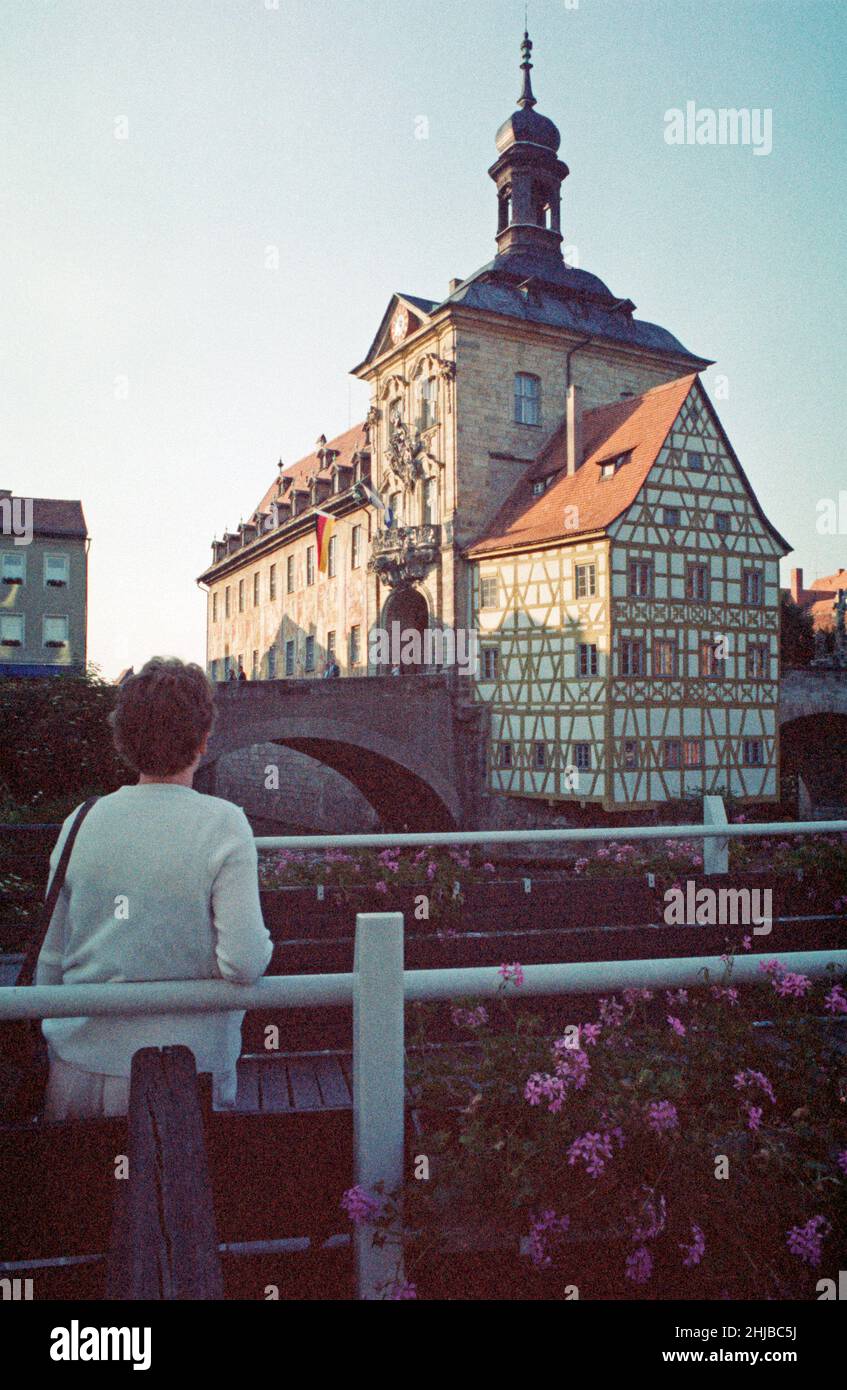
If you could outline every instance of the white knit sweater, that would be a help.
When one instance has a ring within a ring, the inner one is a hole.
[[[258,891],[257,854],[249,822],[237,806],[179,784],[147,783],[123,787],[99,800],[83,822],[71,853],[66,879],[40,954],[35,979],[37,984],[183,980],[217,978],[250,984],[264,974],[273,949],[262,918]],[[154,1016],[47,1019],[41,1027],[51,1049],[64,1061],[93,1072],[129,1077],[133,1053],[141,1047],[184,1044],[194,1052],[198,1070],[231,1076],[240,1052],[243,1011]],[[50,860],[52,877],[75,811],[65,822]]]

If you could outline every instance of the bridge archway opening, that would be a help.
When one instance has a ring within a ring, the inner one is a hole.
[[[782,778],[800,775],[812,802],[812,811],[821,814],[843,810],[847,805],[847,714],[829,712],[798,717],[782,724],[780,737]]]

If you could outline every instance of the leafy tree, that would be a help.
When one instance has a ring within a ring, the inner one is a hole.
[[[784,666],[808,666],[814,654],[813,622],[810,612],[796,604],[787,592],[783,592],[781,602],[781,661]]]

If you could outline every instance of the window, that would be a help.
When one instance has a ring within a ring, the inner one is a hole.
[[[601,480],[606,480],[614,477],[617,466],[616,460],[611,460],[600,463],[600,476]]]
[[[480,577],[480,609],[494,609],[499,607],[499,579],[497,575]]]
[[[259,654],[258,650],[252,650],[251,669],[251,678],[256,681],[259,677]]]
[[[25,581],[26,568],[25,555],[19,550],[2,552],[2,578],[4,583],[8,585],[22,585]]]
[[[499,651],[497,647],[489,646],[482,648],[482,658],[483,678],[487,680],[496,680],[498,675],[499,665]]]
[[[68,555],[45,554],[44,578],[46,587],[65,587],[69,582],[69,559]]]
[[[728,534],[731,528],[731,517],[728,512],[720,511],[715,513],[715,528],[718,533],[723,535]]]
[[[749,643],[747,649],[747,676],[754,678],[766,678],[769,673],[769,645],[765,643]]]
[[[630,561],[628,572],[629,585],[628,590],[628,597],[644,598],[652,596],[653,588],[653,578],[652,561]]]
[[[315,546],[308,546],[306,552],[306,583],[308,587],[315,584]]]
[[[636,740],[625,740],[623,746],[623,765],[625,769],[630,770],[635,769],[638,765],[638,744]]]
[[[24,622],[22,613],[1,613],[0,618],[0,646],[7,647],[22,647],[24,643]]]
[[[425,478],[423,485],[423,525],[436,525],[438,518],[437,480],[433,478]]]
[[[527,373],[518,373],[515,377],[514,387],[515,395],[514,400],[515,422],[523,424],[537,426],[541,424],[541,406],[540,381],[538,377]]]
[[[243,613],[245,609],[245,583],[244,579],[240,579],[238,583],[238,609],[239,613]]]
[[[212,598],[212,622],[217,624],[218,618],[218,593],[213,591]]]
[[[355,667],[359,666],[361,659],[361,630],[359,625],[351,626],[349,638],[349,646],[350,666]]]
[[[252,601],[254,607],[259,606],[260,600],[260,574],[258,571],[253,574],[253,596]]]
[[[231,601],[230,586],[226,586],[224,595],[225,601],[225,617],[229,619],[231,611]]]
[[[69,621],[67,616],[44,616],[43,621],[43,645],[50,647],[62,647],[67,645],[69,637]]]
[[[386,525],[400,526],[402,519],[402,495],[398,490],[390,494],[388,506],[388,511],[389,515],[386,518]]]
[[[723,676],[725,667],[725,659],[717,655],[716,642],[709,640],[701,642],[700,649],[700,665],[699,674],[704,677],[718,677]]]
[[[336,631],[328,631],[326,641],[327,659],[328,663],[334,662],[336,653]]]
[[[499,766],[502,768],[511,768],[513,765],[513,746],[511,742],[507,741],[501,743],[499,749]]]
[[[653,676],[658,677],[672,677],[676,675],[677,650],[675,641],[671,639],[655,639],[653,647]]]
[[[277,593],[276,574],[276,565],[272,564],[269,569],[269,601],[275,601]]]
[[[591,769],[591,744],[587,742],[578,742],[573,745],[573,765],[580,771],[586,771]]]
[[[533,748],[533,756],[534,768],[537,770],[544,770],[547,765],[547,748],[544,742],[539,741],[534,743]]]
[[[708,600],[709,596],[709,570],[706,564],[695,562],[689,562],[686,568],[686,595],[687,599]]]
[[[533,481],[531,490],[533,496],[542,496],[552,484],[556,476],[556,473],[550,473],[545,476]]]
[[[685,767],[690,768],[698,768],[702,766],[702,741],[699,739],[685,739],[683,742],[683,762]]]
[[[673,528],[679,527],[681,523],[681,509],[677,506],[665,506],[663,509],[663,523],[666,527]]]
[[[314,671],[315,661],[315,639],[313,635],[306,636],[305,653],[305,668],[306,672],[310,672]]]
[[[295,644],[294,640],[288,640],[285,644],[285,676],[291,676],[294,674],[295,664]]]
[[[764,750],[762,738],[748,738],[743,741],[743,761],[748,766],[758,767],[764,765]]]
[[[578,656],[579,674],[583,676],[594,675],[598,674],[598,654],[596,644],[580,643]]]
[[[426,429],[436,423],[437,415],[437,383],[435,378],[422,379],[420,387],[420,429]]]
[[[361,566],[361,525],[356,525],[352,527],[351,538],[351,568],[355,569]]]
[[[687,466],[690,471],[704,471],[703,457],[702,453],[695,451],[688,451],[687,456]]]
[[[748,569],[743,571],[743,603],[750,605],[758,606],[762,604],[764,595],[764,588],[762,572],[758,569]]]
[[[335,577],[337,572],[337,536],[334,535],[330,537],[328,549],[327,566],[328,577],[331,578]]]
[[[575,568],[575,589],[577,599],[596,595],[596,569],[594,564],[578,564]]]
[[[294,592],[295,584],[295,559],[293,555],[288,555],[286,562],[286,590],[289,594]]]
[[[620,648],[619,669],[622,676],[639,676],[645,674],[645,649],[643,640],[634,638],[622,638],[620,642]]]
[[[681,765],[682,748],[680,739],[664,739],[663,751],[664,767],[667,769],[679,769]]]
[[[276,660],[277,652],[275,646],[270,646],[268,653],[268,679],[276,679]]]

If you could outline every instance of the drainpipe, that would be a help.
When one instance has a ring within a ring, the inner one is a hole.
[[[571,381],[571,358],[577,352],[592,343],[594,337],[590,335],[574,345],[566,354],[566,371],[565,375],[566,395],[566,472],[568,476],[573,476],[582,462],[582,407],[580,398],[581,390]]]

